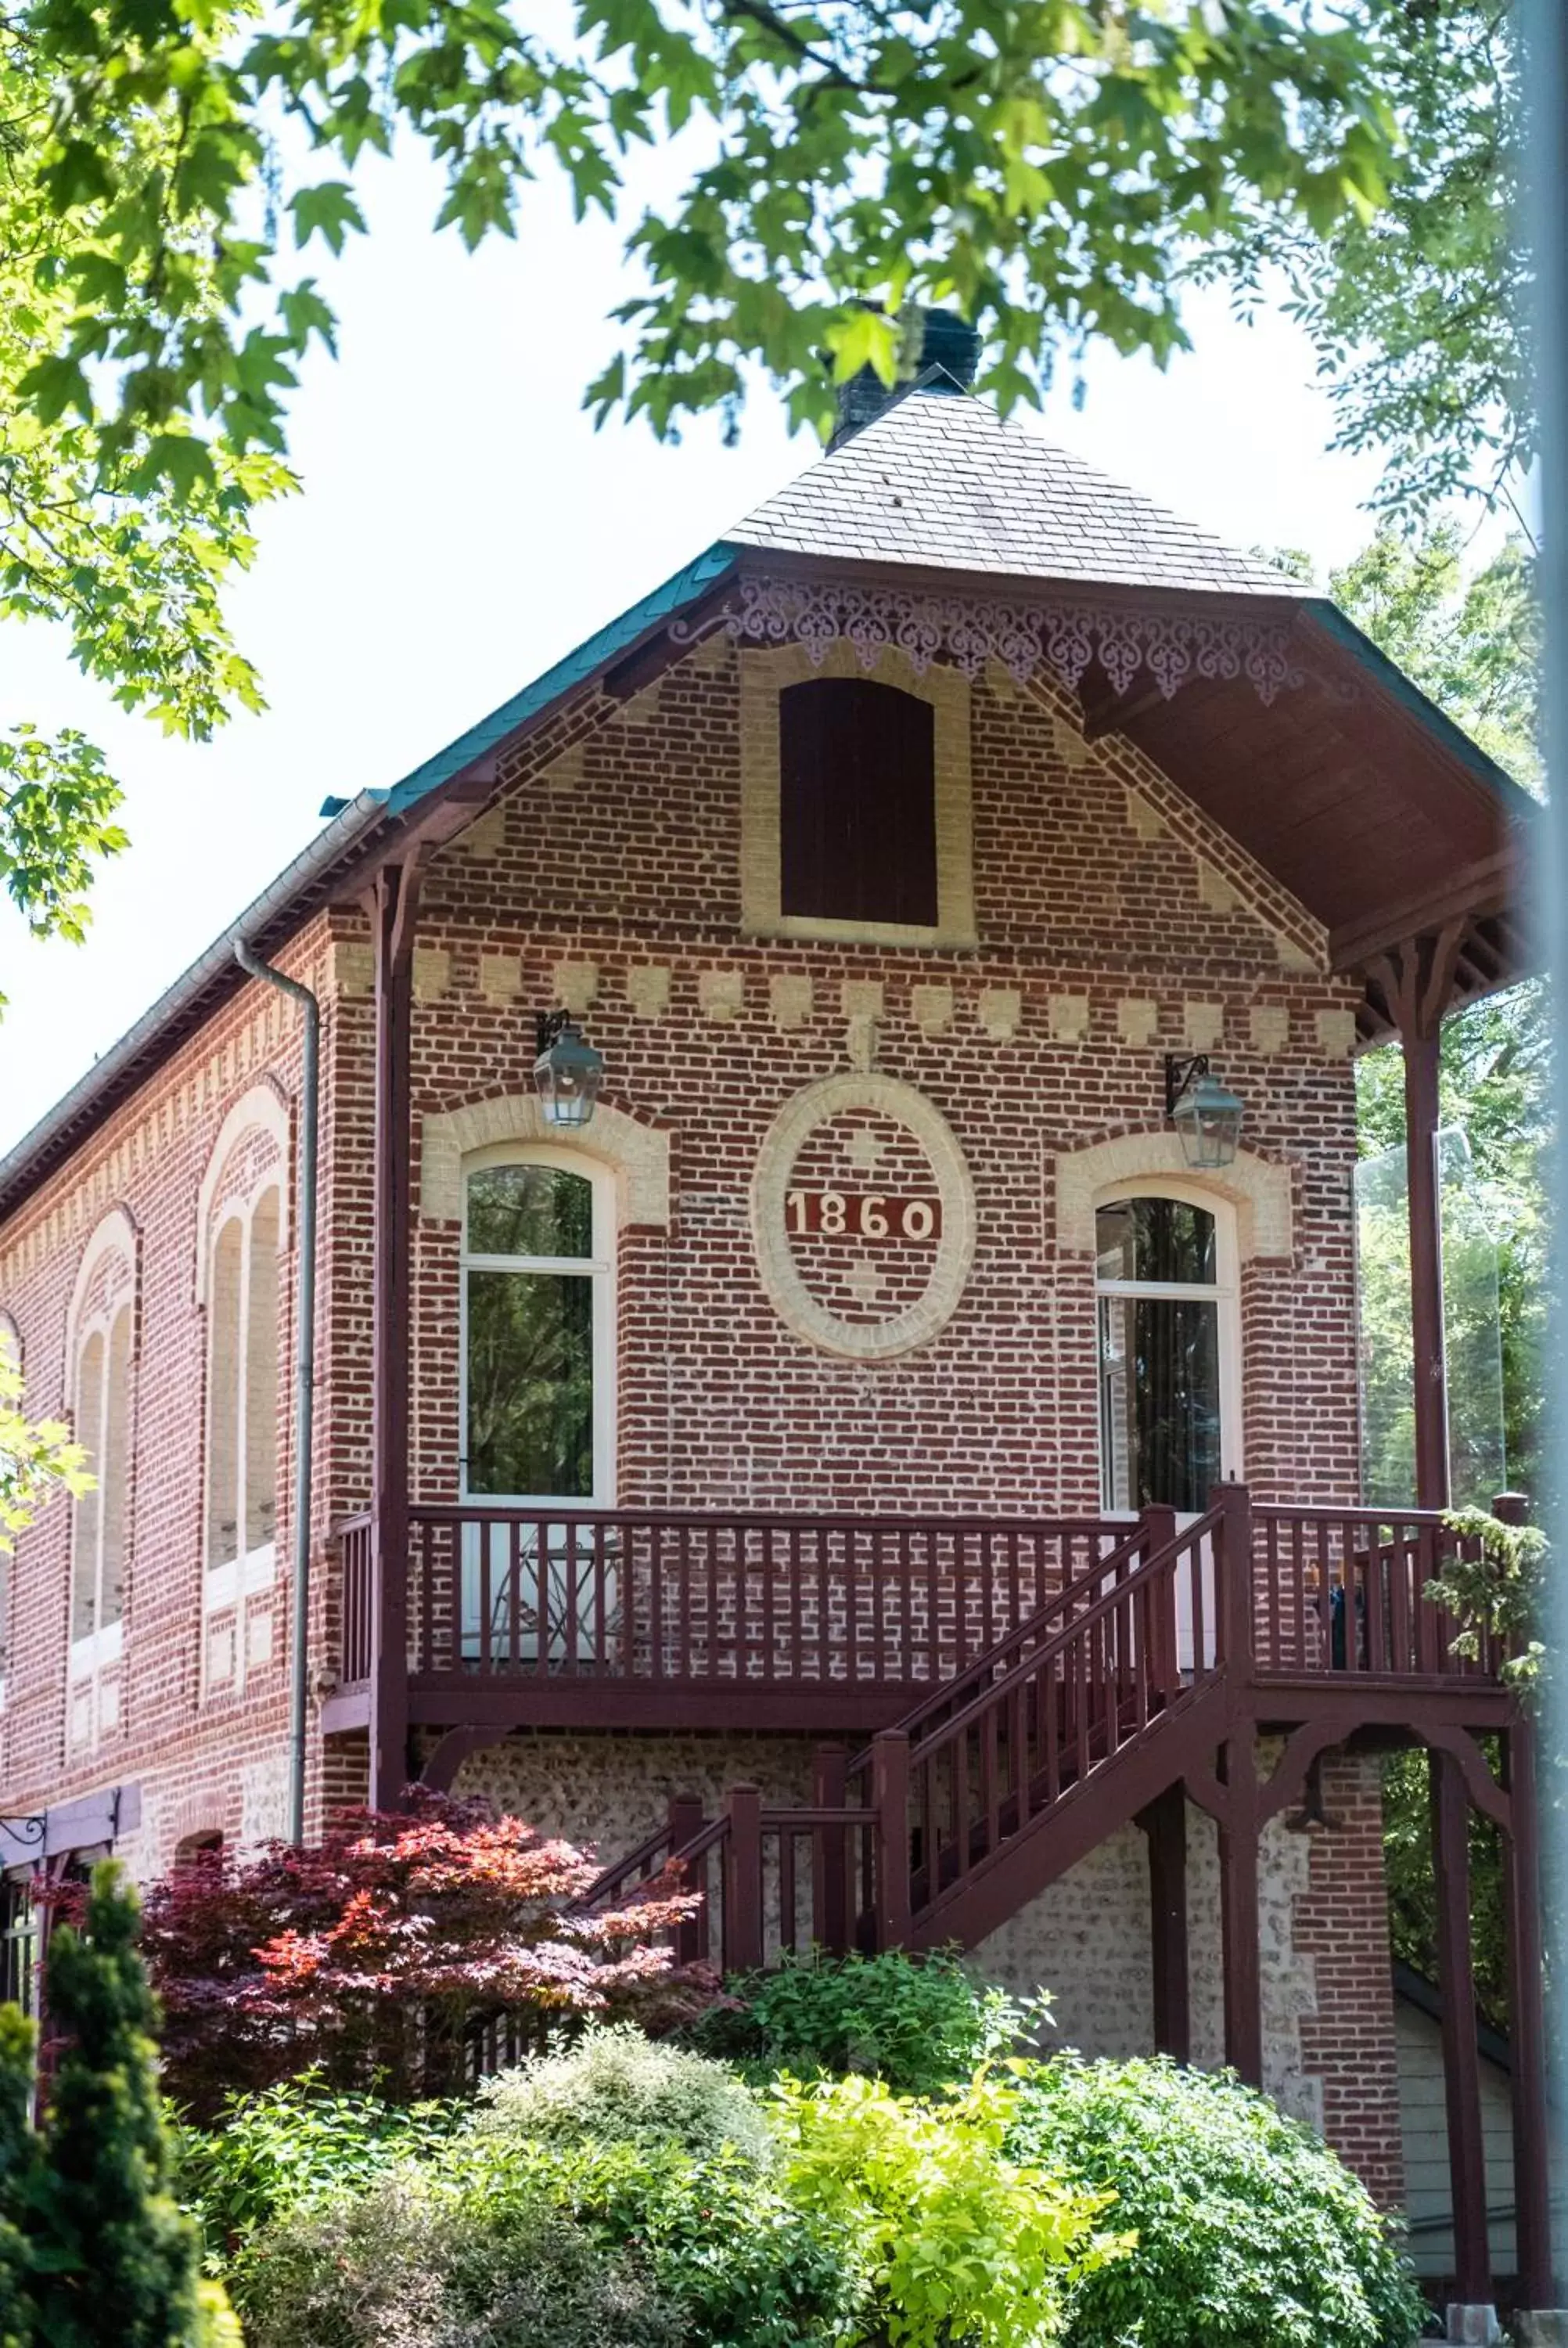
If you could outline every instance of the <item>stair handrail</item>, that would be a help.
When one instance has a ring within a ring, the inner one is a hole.
[[[1042,1646],[1017,1664],[927,1738],[919,1747],[918,1758],[938,1750],[980,1718],[991,1703],[1007,1699],[1020,1682],[1044,1670],[1111,1610],[1173,1568],[1181,1553],[1214,1531],[1223,1522],[1226,1512],[1223,1505],[1216,1505],[1182,1529],[1115,1588],[1097,1601]],[[1217,1653],[1214,1665],[1205,1670],[1194,1667],[1194,1686],[1212,1676],[1223,1664],[1223,1655]]]
[[[929,1692],[891,1725],[917,1738],[924,1720],[953,1701],[966,1684],[986,1682],[1006,1658],[1027,1641],[1037,1635],[1045,1622],[1081,1594],[1084,1587],[1125,1564],[1150,1536],[1149,1512],[1145,1512],[1124,1538],[1092,1564],[1047,1596],[1030,1613],[950,1679],[933,1684]],[[849,1757],[845,1768],[846,1781],[864,1774],[871,1767],[872,1747],[869,1744]]]
[[[569,1914],[587,1913],[620,1889],[636,1869],[644,1869],[627,1896],[629,1904],[636,1904],[637,1894],[652,1897],[656,1881],[674,1866],[696,1860],[725,1838],[729,1823],[727,1814],[723,1812],[706,1821],[678,1845],[672,1841],[671,1828],[667,1824],[657,1829],[637,1848],[598,1876],[568,1907]],[[662,1862],[655,1866],[662,1851]]]

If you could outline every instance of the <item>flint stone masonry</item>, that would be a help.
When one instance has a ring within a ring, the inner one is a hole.
[[[453,1787],[458,1796],[480,1794],[542,1832],[592,1848],[606,1860],[640,1844],[665,1823],[671,1798],[692,1795],[702,1800],[706,1817],[719,1816],[730,1787],[743,1783],[759,1786],[764,1805],[804,1804],[812,1799],[812,1747],[806,1740],[779,1736],[603,1736],[516,1733],[464,1761]]]

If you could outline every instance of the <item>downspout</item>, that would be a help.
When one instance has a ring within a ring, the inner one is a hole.
[[[251,977],[269,983],[299,1004],[303,1019],[302,1101],[297,1142],[297,1282],[294,1441],[293,1571],[289,1747],[288,1840],[296,1847],[303,1843],[310,1598],[319,1090],[320,1004],[313,992],[259,958],[242,936],[233,942],[234,958]]]

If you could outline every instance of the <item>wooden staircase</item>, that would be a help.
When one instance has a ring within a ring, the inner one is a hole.
[[[974,1945],[1187,1774],[1205,1767],[1225,1731],[1227,1616],[1252,1604],[1250,1530],[1220,1493],[1209,1512],[1179,1530],[1170,1511],[1149,1509],[1128,1536],[954,1677],[938,1685],[856,1756],[819,1747],[812,1804],[765,1808],[755,1787],[735,1786],[719,1817],[706,1820],[692,1800],[675,1803],[665,1827],[599,1878],[583,1906],[622,1907],[644,1886],[675,1878],[702,1895],[702,1908],[682,1932],[679,1953],[687,1960],[718,1956],[725,1972],[756,1969],[786,1950]]]

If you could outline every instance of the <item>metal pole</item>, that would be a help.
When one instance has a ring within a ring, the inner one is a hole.
[[[1538,912],[1557,1023],[1568,994],[1568,15],[1561,0],[1522,0],[1517,17],[1524,40],[1527,121],[1524,230],[1532,263],[1535,379],[1541,423],[1542,550],[1539,569],[1543,608],[1542,733],[1550,799],[1541,851],[1535,858]],[[1553,1069],[1554,1141],[1548,1164],[1553,1280],[1548,1283],[1547,1426],[1541,1519],[1551,1537],[1553,1567],[1544,1596],[1540,1635],[1554,1663],[1543,1695],[1540,1784],[1553,1784],[1568,1743],[1568,1693],[1561,1660],[1568,1649],[1568,1544],[1564,1539],[1568,1495],[1568,1380],[1562,1284],[1563,1248],[1568,1230],[1568,1056],[1558,1045]],[[1539,1813],[1545,1935],[1544,2045],[1555,2091],[1550,2113],[1551,2155],[1561,2164],[1568,1996],[1560,1937],[1568,1809],[1554,1797],[1542,1802]]]
[[[288,1816],[288,1838],[295,1847],[303,1843],[308,1666],[313,1425],[313,1381],[319,1089],[320,1004],[312,990],[263,962],[242,938],[234,942],[235,960],[252,977],[269,983],[299,1004],[303,1017],[302,1097],[296,1159],[297,1264],[293,1534]]]

